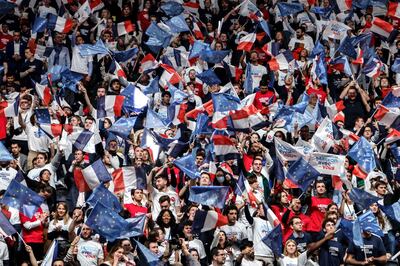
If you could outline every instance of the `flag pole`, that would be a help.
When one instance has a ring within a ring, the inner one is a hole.
[[[21,240],[23,242],[24,246],[28,246],[26,242],[25,242],[23,238],[17,230],[16,232],[17,234]]]

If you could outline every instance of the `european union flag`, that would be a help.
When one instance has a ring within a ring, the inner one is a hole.
[[[104,206],[101,202],[97,202],[86,221],[85,225],[86,224],[91,228],[109,241],[113,241],[120,237],[130,233],[131,234],[135,233],[137,237],[138,236],[144,233],[143,232],[142,228],[137,228],[125,220],[116,212]]]
[[[184,173],[191,179],[195,179],[200,177],[200,173],[198,172],[198,168],[195,163],[195,157],[190,152],[190,154],[183,157],[177,159],[173,161],[173,165],[174,164]]]
[[[210,124],[211,123],[210,119],[207,114],[201,113],[203,114],[199,114],[197,118],[195,130],[193,132],[193,136],[196,136],[200,134],[211,135],[213,131],[212,130]]]
[[[32,190],[26,187],[13,179],[10,183],[3,197],[0,202],[4,204],[17,209],[21,212],[27,217],[32,218],[35,213],[44,201],[44,198]]]
[[[328,84],[327,77],[327,72],[325,62],[325,57],[323,56],[319,56],[316,63],[317,64],[315,69],[315,73],[322,84]]]
[[[212,69],[207,69],[209,70],[204,71],[196,76],[200,79],[200,80],[206,84],[211,86],[212,85],[217,85],[221,83],[221,81],[218,77],[214,72]]]
[[[150,108],[148,108],[145,122],[144,127],[149,128],[162,128],[166,127],[169,123],[162,118],[161,118],[159,114],[154,111]]]
[[[126,62],[131,60],[136,57],[137,54],[139,50],[137,49],[139,48],[133,48],[123,51],[117,51],[113,52],[114,59],[119,63],[122,62]]]
[[[370,205],[380,200],[381,199],[369,193],[362,189],[356,188],[352,188],[352,189],[349,194],[350,199],[357,204],[359,204],[364,209],[370,208],[369,207]]]
[[[400,73],[400,58],[396,58],[392,66],[391,65],[391,70],[396,73]]]
[[[345,39],[341,42],[337,51],[354,59],[358,58],[357,57],[357,53],[351,41],[351,38],[347,36],[346,35]]]
[[[290,15],[299,13],[300,12],[304,11],[304,8],[302,4],[298,3],[292,3],[278,2],[278,5],[277,3],[280,13],[280,14],[282,17],[286,16],[290,16]]]
[[[354,221],[350,221],[343,218],[343,219],[340,220],[340,222],[339,226],[343,233],[349,241],[353,241],[356,246],[363,246],[363,239],[361,233],[361,229],[359,221],[357,219]]]
[[[246,190],[245,184],[244,180],[245,180],[243,173],[241,172],[239,176],[239,178],[236,183],[235,190],[235,194],[241,196]]]
[[[188,59],[191,59],[200,56],[201,53],[206,50],[211,48],[210,47],[209,44],[205,43],[201,42],[203,41],[196,40],[193,44],[191,49],[189,55]]]
[[[212,99],[214,108],[214,112],[223,112],[227,111],[236,110],[240,108],[240,99],[229,94],[225,93],[214,93],[216,94],[212,94]]]
[[[200,203],[204,205],[216,207],[221,209],[224,208],[226,199],[227,196],[229,191],[229,187],[227,186],[192,186],[190,189],[189,197],[189,201],[197,203]]]
[[[80,44],[82,45],[78,46],[80,55],[82,56],[86,56],[99,55],[108,54],[109,52],[108,48],[105,45],[101,39],[99,39],[96,43],[92,45],[90,44]]]
[[[306,161],[302,158],[301,158],[292,164],[288,170],[288,176],[290,180],[300,187],[302,191],[305,191],[320,174],[319,172]]]
[[[49,124],[51,123],[51,119],[49,111],[47,108],[39,108],[41,109],[36,109],[34,110],[36,117],[37,122],[40,124]]]
[[[316,56],[320,56],[322,54],[324,57],[325,55],[325,49],[323,45],[321,44],[319,40],[318,40],[313,49],[311,54],[310,54],[309,58],[315,58]]]
[[[393,108],[391,107],[395,108],[400,107],[400,98],[395,96],[394,96],[392,92],[388,92],[390,93],[382,100],[382,105],[386,106],[384,107]]]
[[[378,235],[382,237],[384,236],[384,234],[378,223],[377,219],[370,209],[367,212],[359,216],[357,219],[359,221],[361,230],[370,232],[374,234]]]
[[[152,80],[151,80],[150,84],[142,90],[145,95],[149,94],[153,94],[159,92],[159,77],[157,76]]]
[[[147,29],[145,33],[147,35],[152,38],[148,39],[154,39],[158,41],[162,44],[160,45],[165,48],[169,45],[172,35],[169,33],[160,28],[157,24],[153,22],[150,25]]]
[[[190,30],[186,22],[184,17],[181,15],[177,15],[179,16],[172,17],[170,20],[166,21],[166,25],[170,27],[171,31],[174,33],[178,33],[190,31]]]
[[[361,136],[359,140],[350,150],[348,153],[349,156],[358,163],[363,170],[368,173],[372,171],[376,168],[375,154],[372,148],[370,143],[363,137]]]
[[[160,8],[166,15],[170,17],[174,16],[178,16],[180,14],[184,11],[184,9],[181,4],[178,3],[174,1],[169,1],[161,4]]]
[[[108,130],[108,131],[113,133],[116,135],[121,137],[125,139],[128,139],[132,129],[133,129],[136,123],[137,117],[120,117]]]
[[[138,255],[141,266],[142,265],[154,266],[163,265],[157,256],[153,253],[146,247],[142,244],[136,240],[134,239],[135,245],[136,243],[136,248]]]
[[[161,40],[158,40],[158,39],[154,37],[150,37],[146,42],[144,42],[153,53],[158,53],[163,47],[163,43],[165,43]]]
[[[94,207],[98,201],[99,202],[100,202],[105,206],[116,212],[120,212],[122,210],[121,205],[117,197],[111,192],[106,188],[105,188],[103,184],[99,184],[93,191],[93,192],[87,200],[86,202],[91,206]]]
[[[277,257],[280,257],[282,254],[282,243],[283,245],[282,236],[282,229],[280,224],[278,224],[275,228],[268,233],[263,239],[262,237],[262,242],[270,248]]]
[[[230,52],[229,50],[217,51],[207,49],[200,52],[200,59],[201,59],[206,62],[216,64],[221,62]]]
[[[249,94],[253,93],[254,90],[253,85],[253,81],[251,73],[251,64],[249,63],[246,64],[246,69],[245,76],[246,78],[243,85],[244,89],[247,94]]]
[[[39,16],[36,18],[32,27],[32,33],[34,34],[38,32],[44,32],[46,28],[47,24],[47,19]]]
[[[398,201],[391,205],[379,205],[380,209],[382,209],[382,210],[386,215],[387,216],[394,220],[398,222],[400,222],[400,202]]]
[[[17,232],[13,226],[7,218],[3,213],[4,212],[0,212],[0,226],[1,230],[5,233],[6,236],[9,236],[14,234],[17,233]]]
[[[311,9],[311,13],[312,11],[313,13],[321,15],[324,18],[328,18],[330,15],[332,11],[332,7],[314,7]]]

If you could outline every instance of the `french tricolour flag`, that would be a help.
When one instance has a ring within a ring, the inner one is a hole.
[[[157,61],[151,53],[150,53],[146,55],[145,55],[141,61],[140,72],[141,73],[147,73],[152,71],[158,68],[159,64]]]
[[[254,43],[256,39],[256,33],[252,33],[247,35],[246,35],[242,37],[239,41],[239,43],[237,47],[237,51],[238,50],[250,51],[251,50]]]
[[[188,2],[184,2],[183,5],[182,5],[185,10],[190,13],[195,15],[199,16],[199,12],[198,11],[200,7],[199,3],[190,1]]]
[[[374,116],[379,122],[379,124],[390,127],[394,122],[400,115],[400,111],[399,108],[388,108],[382,105],[380,105],[375,115]]]
[[[0,111],[0,116],[3,117],[16,117],[18,116],[19,102],[19,96],[13,100],[0,102],[0,108],[2,108]]]
[[[227,134],[226,131],[219,130],[215,130],[212,136],[212,141],[214,145],[214,150],[217,162],[221,162],[233,159],[237,159],[239,155],[239,153],[235,146],[235,145]]]
[[[377,17],[376,16],[372,22],[372,26],[370,29],[371,31],[384,37],[385,37],[387,40],[392,32],[393,32],[394,28],[389,22],[384,21],[384,20]]]
[[[344,110],[345,109],[344,102],[342,100],[330,105],[329,105],[328,101],[325,101],[325,106],[328,114],[331,119],[338,113]]]
[[[279,70],[289,69],[289,63],[294,59],[292,54],[291,51],[286,51],[284,52],[279,54],[275,57],[271,59],[268,63],[270,67],[270,69],[274,71]]]
[[[197,210],[194,219],[192,227],[194,233],[200,233],[209,231],[221,226],[228,224],[228,222],[227,217],[217,212],[212,210],[206,211],[201,210]]]
[[[174,68],[166,64],[160,64],[160,65],[164,70],[160,78],[159,84],[164,88],[167,88],[169,83],[173,85],[179,83],[182,79],[179,74],[178,74]]]
[[[129,33],[135,30],[135,26],[132,22],[128,20],[128,21],[121,22],[117,24],[117,30],[118,36],[121,36]]]
[[[114,61],[115,62],[115,66],[114,75],[116,75],[121,81],[121,79],[126,81],[127,79],[127,77],[124,71],[121,66],[118,62]]]
[[[200,27],[197,22],[194,22],[193,25],[193,33],[196,39],[198,39],[203,40],[204,38],[204,36],[200,28]]]
[[[393,17],[400,18],[400,6],[398,2],[393,2],[389,1],[388,10],[387,15],[391,17]]]
[[[40,124],[40,129],[41,129],[52,139],[61,136],[63,128],[63,125],[61,124]]]
[[[111,176],[108,172],[101,159],[97,159],[94,163],[83,169],[82,168],[82,173],[85,181],[89,188],[93,190],[96,187],[102,182],[107,182],[111,180],[112,180]]]
[[[390,144],[399,140],[400,140],[400,132],[398,130],[394,129],[392,129],[392,130],[387,136],[385,142],[385,144]]]
[[[55,26],[54,30],[61,33],[69,33],[71,30],[73,26],[73,20],[69,18],[68,19],[61,17],[58,16],[56,19]]]
[[[213,104],[212,100],[209,100],[209,101],[200,106],[199,106],[192,110],[187,113],[186,116],[187,118],[191,118],[196,119],[199,114],[205,112],[209,115],[213,114]]]
[[[256,125],[264,121],[265,120],[258,109],[253,105],[249,105],[239,110],[232,111],[230,114],[230,118],[232,119],[232,123],[235,130],[242,130],[247,129],[247,130]]]
[[[131,190],[135,188],[142,189],[146,189],[146,174],[143,168],[136,168],[132,166],[127,167],[122,167],[117,169],[111,174],[112,176],[114,186],[113,190],[115,194],[122,193],[130,195]]]
[[[52,96],[50,88],[46,85],[42,85],[38,83],[36,83],[35,86],[36,91],[41,99],[42,99],[44,106],[48,106],[50,103],[52,99]]]
[[[102,0],[87,0],[89,1],[89,5],[92,13],[101,9],[104,7],[104,4]]]
[[[97,118],[110,117],[108,116],[115,117],[113,116],[120,117],[122,114],[122,108],[125,98],[125,96],[119,95],[108,95],[98,99]]]
[[[343,12],[346,11],[351,10],[352,6],[352,0],[337,0],[336,2],[338,6],[338,7],[342,13]]]

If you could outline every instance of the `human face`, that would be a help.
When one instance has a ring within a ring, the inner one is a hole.
[[[103,124],[105,129],[106,129],[110,128],[111,124],[109,120],[107,119],[105,119]]]
[[[222,243],[226,242],[226,236],[224,232],[219,232],[218,235],[218,240],[221,244]]]
[[[33,57],[33,53],[29,50],[31,49],[25,49],[25,56],[27,60],[28,58],[28,60],[32,58]]]
[[[79,150],[77,150],[76,152],[75,150],[74,157],[77,162],[81,162],[82,161],[84,157],[83,156],[83,152]]]
[[[159,191],[160,190],[164,189],[167,185],[167,181],[163,178],[159,178],[157,179],[156,180],[156,187]]]
[[[335,205],[331,205],[329,209],[327,210],[330,211],[338,212],[338,207]]]
[[[72,218],[77,221],[82,221],[83,219],[83,211],[80,209],[76,209],[73,211]]]
[[[28,110],[31,106],[32,102],[29,100],[25,99],[21,99],[20,102],[20,108],[25,111],[26,110]]]
[[[230,224],[234,224],[237,220],[237,211],[235,210],[230,210],[227,216],[228,216],[228,221]]]
[[[94,121],[90,119],[86,119],[85,122],[84,127],[86,130],[90,130],[90,129],[92,126],[94,122]]]
[[[324,183],[317,183],[316,190],[319,195],[321,195],[325,193],[326,192],[326,188]]]
[[[158,255],[159,252],[158,245],[156,242],[151,242],[149,245],[149,250],[154,254]]]
[[[168,210],[170,207],[170,202],[166,201],[165,201],[161,203],[160,206],[161,210]]]
[[[46,160],[44,155],[40,154],[38,155],[37,155],[36,159],[36,163],[37,167],[42,167],[46,164]]]
[[[57,262],[53,262],[52,266],[64,266],[64,262],[62,261],[55,261]]]
[[[143,191],[141,190],[135,190],[133,197],[133,201],[134,200],[138,202],[142,201],[143,197]]]
[[[262,162],[259,160],[254,160],[252,166],[252,168],[253,172],[257,173],[261,173],[262,167]]]
[[[117,150],[118,146],[117,142],[114,140],[112,141],[110,141],[109,144],[109,151],[113,151],[113,152]]]
[[[214,259],[217,264],[217,265],[221,265],[225,264],[226,256],[225,251],[221,250],[218,250],[218,254],[212,258]]]
[[[370,139],[368,138],[372,137],[372,129],[370,127],[366,127],[364,128],[364,132],[363,134],[365,138]]]
[[[48,171],[44,171],[43,174],[42,174],[40,179],[44,182],[49,182],[49,181],[51,177],[51,173]]]
[[[324,228],[326,232],[330,233],[331,232],[335,232],[335,224],[331,222],[327,222],[325,225],[325,228]]]
[[[122,248],[123,246],[124,252],[124,253],[128,253],[132,250],[132,246],[130,241],[128,240],[124,240],[121,244]]]
[[[183,229],[183,232],[186,237],[191,237],[192,235],[192,230],[191,226],[185,225]]]
[[[374,214],[378,212],[379,208],[377,203],[372,203],[374,204],[370,205],[370,209]]]
[[[18,144],[12,144],[11,147],[11,152],[14,156],[18,156],[20,152],[21,149]]]
[[[283,193],[285,192],[281,193],[281,203],[283,204],[287,204],[289,202],[287,193]]]
[[[124,252],[124,249],[123,248],[119,248],[115,251],[114,255],[119,261],[122,257]]]
[[[348,95],[347,95],[350,100],[355,100],[357,95],[357,93],[356,89],[352,88],[348,90]]]
[[[195,214],[198,208],[196,206],[192,206],[194,207],[191,207],[188,214],[189,218],[189,220],[193,221],[195,216]]]
[[[296,198],[297,199],[293,199],[292,202],[292,210],[296,212],[300,211],[301,207],[301,202],[300,200]]]
[[[63,204],[59,204],[57,207],[57,213],[59,217],[63,217],[66,213],[66,209],[64,205]]]
[[[139,159],[143,159],[143,149],[139,147],[136,147],[134,151],[135,153],[135,158]]]
[[[169,224],[171,220],[171,216],[169,212],[165,212],[162,216],[162,220],[164,224]]]
[[[288,243],[287,241],[286,247],[286,251],[288,255],[292,255],[295,254],[296,250],[297,252],[297,247],[295,243],[293,241],[289,241]]]
[[[303,228],[303,221],[302,223],[301,219],[295,218],[293,220],[293,224],[291,226],[294,231],[298,233],[301,232],[302,232]]]
[[[81,235],[83,239],[88,239],[90,236],[92,232],[92,230],[87,225],[83,225],[81,232]]]
[[[387,186],[382,184],[380,185],[376,188],[376,190],[377,194],[382,196],[386,194],[387,190]]]
[[[80,122],[80,120],[76,117],[72,117],[70,121],[70,125],[74,126],[78,126]]]
[[[202,156],[196,156],[196,165],[199,166],[203,163],[204,159],[204,157]]]
[[[98,88],[97,91],[97,96],[98,98],[102,97],[106,95],[106,92],[105,88]]]
[[[200,178],[199,184],[201,185],[199,186],[209,186],[210,184],[210,178],[208,174],[202,174]]]
[[[196,251],[192,250],[190,253],[194,260],[196,261],[200,261],[199,255]]]

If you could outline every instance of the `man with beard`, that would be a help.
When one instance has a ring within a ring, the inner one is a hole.
[[[240,246],[241,252],[236,261],[235,265],[238,266],[263,266],[263,264],[261,261],[255,260],[254,250],[253,246],[253,242],[249,241],[243,241],[241,247]]]
[[[92,240],[92,229],[84,224],[82,228],[79,241],[77,245],[78,247],[78,254],[77,256],[78,260],[82,266],[99,265],[104,261],[104,255],[102,247],[100,243],[96,241]]]

